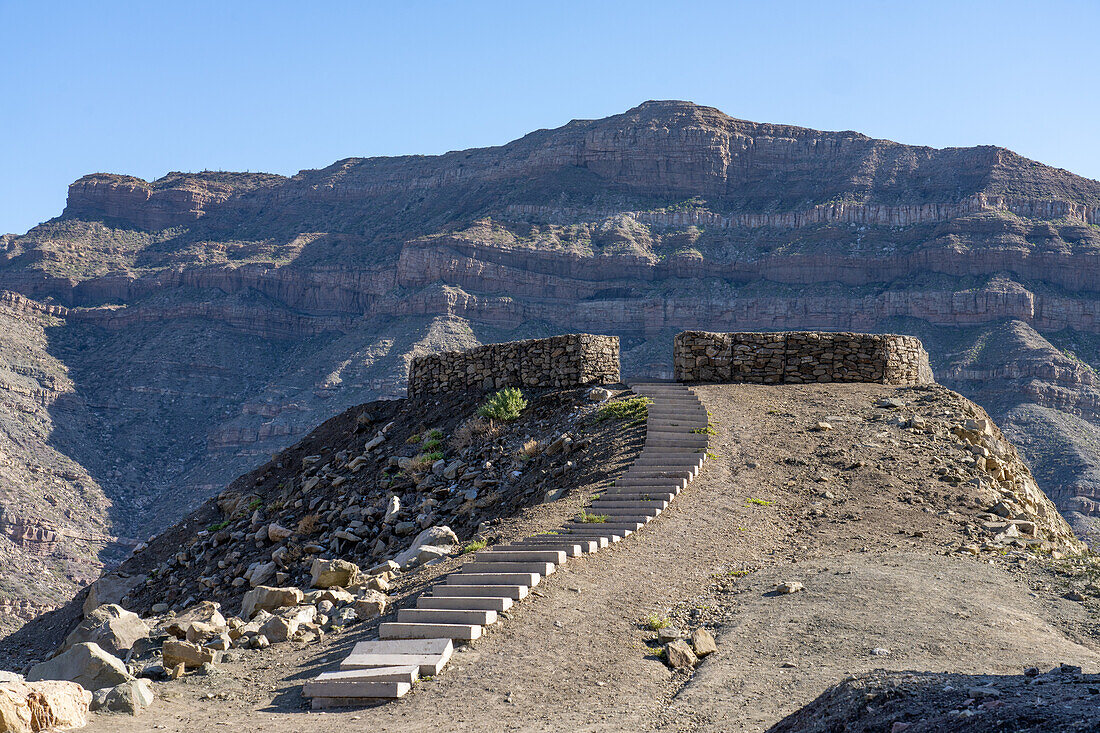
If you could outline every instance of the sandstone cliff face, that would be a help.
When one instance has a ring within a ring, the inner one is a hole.
[[[12,321],[9,337],[26,346],[18,367],[64,373],[67,387],[27,388],[33,411],[11,410],[13,424],[52,425],[27,440],[78,465],[114,507],[87,511],[107,523],[86,536],[141,538],[175,520],[228,481],[351,404],[402,394],[410,358],[434,350],[577,331],[621,336],[624,374],[671,375],[671,335],[685,329],[721,331],[818,329],[915,333],[929,348],[938,379],[980,401],[1022,448],[1041,484],[1086,531],[1100,512],[1100,400],[1092,365],[1100,365],[1100,184],[993,147],[936,150],[876,140],[854,132],[826,132],[733,119],[713,109],[677,102],[653,102],[604,120],[579,120],[493,148],[426,156],[345,160],[287,178],[262,174],[174,173],[152,182],[111,174],[91,174],[72,184],[63,216],[0,243],[0,306]],[[82,530],[32,519],[47,510],[24,497],[5,500],[4,540],[21,558],[48,557]],[[119,543],[87,539],[85,559]],[[1095,445],[1075,437],[1096,429]]]

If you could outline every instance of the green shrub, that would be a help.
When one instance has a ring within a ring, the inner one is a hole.
[[[487,418],[504,421],[509,421],[518,418],[523,409],[527,408],[527,402],[520,390],[513,387],[507,387],[493,394],[478,410],[478,414]]]
[[[651,631],[658,631],[671,625],[671,620],[667,617],[663,617],[656,614],[652,614],[646,618],[644,623],[645,627]]]
[[[480,540],[472,541],[466,544],[461,550],[461,554],[467,554],[475,552],[485,548],[488,544],[487,540],[482,539]]]
[[[580,522],[585,523],[606,523],[608,519],[608,514],[596,514],[588,513],[587,510],[582,510],[580,517]]]
[[[648,405],[652,404],[652,400],[641,396],[637,396],[607,403],[598,410],[597,417],[598,421],[613,419],[627,420],[629,425],[643,424],[646,420],[648,415]]]

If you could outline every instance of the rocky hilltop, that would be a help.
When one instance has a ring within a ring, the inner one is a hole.
[[[2,501],[12,556],[109,562],[134,542],[175,521],[241,474],[352,405],[402,394],[410,358],[428,351],[581,330],[620,336],[625,375],[670,375],[672,333],[686,329],[721,331],[819,329],[912,333],[927,344],[938,380],[981,402],[1023,451],[1040,483],[1084,535],[1100,507],[1100,412],[1094,367],[1100,360],[1095,290],[1100,263],[1100,184],[995,147],[931,149],[839,132],[748,122],[688,102],[648,102],[617,116],[540,130],[500,147],[396,158],[352,158],[290,177],[226,172],[172,173],[153,182],[100,172],[74,182],[63,214],[23,234],[0,237],[0,280],[14,325],[0,336],[13,352],[12,370],[35,391],[34,414],[13,410],[14,424],[36,427],[13,460],[20,471],[39,470],[68,492],[84,487],[82,508],[40,530],[98,538],[76,551],[38,540],[23,518],[38,516],[41,492],[12,483]],[[83,576],[42,560],[35,583],[73,588]]]

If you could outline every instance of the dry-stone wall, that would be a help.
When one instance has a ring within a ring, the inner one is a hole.
[[[931,383],[933,378],[927,354],[919,339],[911,336],[852,333],[802,332],[748,333],[717,333],[690,331],[677,334],[674,344],[674,375],[678,381],[695,382],[801,383],[824,382],[872,382],[897,385]]]
[[[408,392],[409,398],[438,392],[477,390],[486,391],[508,387],[571,387],[620,382],[619,337],[584,334],[572,334],[543,339],[535,339],[487,345],[463,351],[438,353],[414,358],[410,366]]]

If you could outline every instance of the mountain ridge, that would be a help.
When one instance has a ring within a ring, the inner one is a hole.
[[[685,102],[651,102],[603,120],[578,120],[495,147],[398,158],[350,158],[288,177],[262,173],[171,173],[152,182],[114,174],[90,174],[73,183],[64,213],[23,234],[0,237],[0,303],[21,325],[0,336],[0,376],[64,372],[73,389],[56,398],[50,377],[41,376],[41,445],[19,459],[30,465],[61,450],[87,477],[52,476],[62,485],[102,491],[109,508],[91,511],[117,536],[136,537],[169,524],[230,481],[347,407],[401,394],[410,358],[429,351],[583,330],[621,336],[625,374],[669,376],[671,334],[679,330],[844,330],[912,332],[927,343],[940,381],[976,399],[1001,421],[1079,532],[1089,537],[1100,517],[1100,407],[1093,374],[1100,363],[1100,184],[994,146],[936,149],[877,140],[864,135],[743,121]],[[126,548],[105,542],[78,551],[109,564]],[[60,545],[13,548],[43,568]],[[39,579],[52,590],[83,581],[84,570],[63,581],[53,569]],[[2,503],[22,518],[35,501],[17,492]],[[991,364],[981,343],[1010,343]],[[9,406],[13,425],[28,420],[23,403]]]

